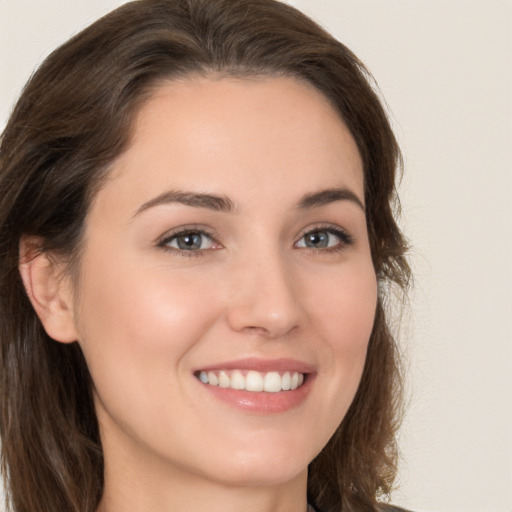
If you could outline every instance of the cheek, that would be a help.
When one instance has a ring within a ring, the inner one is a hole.
[[[311,308],[315,310],[320,325],[331,349],[357,354],[365,351],[373,326],[377,301],[377,286],[376,277],[371,264],[361,264],[341,269],[323,282],[326,283],[322,293],[317,296]]]
[[[125,438],[122,432],[155,450],[175,453],[176,447],[169,448],[170,439],[180,439],[184,434],[176,417],[191,415],[189,385],[189,358],[219,314],[217,305],[212,297],[206,297],[205,293],[213,293],[212,287],[206,288],[201,280],[188,280],[186,274],[174,273],[163,267],[145,268],[139,265],[114,265],[109,268],[100,264],[93,266],[90,260],[87,269],[90,279],[85,276],[80,307],[80,341],[95,388],[97,416],[103,433],[113,443]],[[186,435],[196,426],[191,417]]]
[[[316,323],[319,334],[318,352],[326,363],[319,377],[323,379],[326,399],[320,405],[323,414],[330,419],[330,428],[333,432],[343,418],[357,391],[365,363],[369,339],[373,328],[377,299],[377,284],[372,265],[362,265],[360,268],[352,267],[348,272],[342,271],[331,279],[323,294],[318,296],[312,309],[315,313]]]
[[[118,344],[135,349],[139,345],[143,351],[168,347],[171,341],[173,346],[178,346],[181,342],[185,343],[188,337],[193,338],[194,332],[202,328],[209,322],[207,307],[212,305],[210,301],[199,301],[198,297],[204,296],[204,288],[198,280],[187,280],[186,276],[170,273],[164,269],[155,268],[147,270],[135,265],[120,265],[109,269],[100,264],[94,266],[90,264],[89,277],[85,275],[79,311],[79,329],[85,340],[93,342],[97,338],[108,338],[108,344]]]
[[[90,261],[84,276],[78,321],[80,342],[98,393],[113,404],[124,403],[123,407],[132,407],[129,402],[151,396],[156,400],[154,389],[171,382],[171,376],[180,371],[181,364],[186,355],[215,320],[218,315],[214,300],[197,300],[205,295],[204,286],[199,282],[174,275],[172,279],[164,268],[155,268],[146,270],[134,265],[120,265],[108,267],[100,261],[95,265]]]

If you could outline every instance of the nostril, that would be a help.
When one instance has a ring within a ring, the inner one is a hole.
[[[271,325],[270,323],[265,326],[246,326],[240,329],[236,329],[237,331],[246,333],[250,335],[259,336],[272,339],[275,338],[279,338],[289,334],[292,331],[299,327],[296,325],[290,325],[284,323],[280,325],[276,323]]]

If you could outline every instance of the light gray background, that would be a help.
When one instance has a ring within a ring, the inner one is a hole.
[[[409,410],[401,435],[402,461],[399,474],[400,488],[394,495],[395,502],[419,512],[512,512],[512,335],[511,328],[512,256],[511,231],[512,201],[512,1],[501,0],[289,0],[313,17],[354,50],[375,75],[387,103],[406,158],[406,173],[401,188],[404,216],[403,225],[412,243],[411,258],[416,277],[410,317],[404,323],[402,343],[409,365]],[[4,125],[14,101],[33,69],[50,50],[87,24],[123,2],[111,0],[0,0],[0,127]]]

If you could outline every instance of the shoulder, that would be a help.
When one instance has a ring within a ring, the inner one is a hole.
[[[411,511],[398,507],[388,504],[380,504],[379,507],[379,512],[411,512]]]
[[[378,508],[379,512],[413,512],[409,510],[389,504],[378,504]],[[320,509],[314,509],[311,506],[311,510],[315,512],[321,512]]]

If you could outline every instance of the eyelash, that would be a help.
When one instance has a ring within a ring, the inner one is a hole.
[[[204,256],[207,251],[211,250],[215,250],[218,248],[189,250],[172,247],[169,244],[181,236],[190,235],[197,235],[210,239],[211,243],[221,245],[217,240],[215,236],[202,228],[187,227],[171,233],[166,234],[162,239],[157,242],[157,247],[169,252],[187,257],[193,257]],[[315,254],[322,253],[333,253],[343,251],[345,248],[354,244],[354,239],[349,233],[339,226],[327,225],[320,225],[307,229],[294,244],[294,247],[308,235],[325,232],[338,238],[340,241],[333,246],[324,248],[302,247]]]
[[[216,236],[211,233],[207,232],[204,228],[200,227],[194,228],[196,227],[190,226],[167,234],[157,243],[157,247],[169,252],[187,257],[193,257],[204,256],[205,252],[209,250],[217,250],[215,249],[206,249],[188,250],[171,247],[169,245],[172,241],[177,240],[179,237],[187,235],[198,235],[210,239],[213,244],[222,245],[216,240]]]
[[[295,246],[308,235],[325,232],[338,238],[339,241],[334,246],[322,248],[303,247],[316,255],[328,253],[335,253],[340,252],[353,245],[354,241],[353,237],[344,229],[338,226],[329,224],[327,225],[319,225],[305,230],[299,239],[294,245]]]

